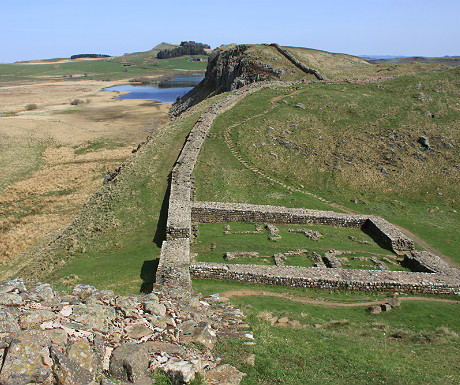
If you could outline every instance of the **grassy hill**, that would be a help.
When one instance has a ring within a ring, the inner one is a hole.
[[[192,56],[185,56],[176,58],[157,60],[156,55],[160,49],[171,49],[177,46],[173,44],[162,43],[149,51],[132,53],[117,57],[93,60],[78,60],[74,61],[53,59],[49,61],[42,61],[38,64],[24,63],[0,64],[0,86],[23,84],[29,84],[33,82],[38,82],[68,80],[81,80],[90,79],[109,80],[128,79],[136,77],[161,75],[178,70],[204,71],[206,67],[206,62],[192,61]]]

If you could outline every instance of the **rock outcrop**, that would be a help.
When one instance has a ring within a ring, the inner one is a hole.
[[[23,385],[31,383],[51,385],[73,385],[114,384],[110,379],[115,379],[121,384],[153,384],[151,374],[160,369],[175,384],[189,383],[197,373],[211,381],[220,373],[226,373],[235,380],[229,384],[238,384],[244,375],[235,368],[220,364],[220,359],[214,355],[213,347],[219,337],[248,326],[243,320],[241,311],[229,303],[219,302],[212,296],[208,300],[195,296],[184,298],[166,296],[160,292],[143,295],[117,296],[113,291],[100,291],[91,286],[77,285],[71,295],[62,295],[54,291],[50,285],[30,283],[27,289],[22,278],[0,284],[0,385]]]
[[[278,80],[281,78],[283,71],[272,68],[269,64],[263,63],[245,54],[248,48],[248,45],[237,45],[233,44],[216,48],[209,57],[208,64],[205,77],[203,81],[180,99],[174,103],[170,111],[170,115],[173,119],[191,107],[197,104],[209,96],[215,95],[243,87],[245,85],[260,81],[271,80]]]

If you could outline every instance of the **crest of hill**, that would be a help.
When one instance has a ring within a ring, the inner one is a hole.
[[[125,54],[122,56],[115,58],[118,62],[119,60],[124,61],[132,63],[138,62],[142,62],[146,60],[152,60],[156,59],[158,52],[162,50],[171,50],[178,47],[180,45],[170,43],[162,42],[148,51],[144,51]]]

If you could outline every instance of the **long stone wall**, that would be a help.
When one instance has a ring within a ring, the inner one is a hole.
[[[232,264],[195,262],[190,267],[191,275],[197,278],[206,278],[223,279],[281,286],[288,286],[327,289],[342,289],[364,291],[388,291],[439,294],[460,294],[460,286],[459,281],[446,279],[444,274],[419,273],[396,271],[374,271],[351,269],[327,268],[311,267],[313,268],[279,266],[241,265]]]

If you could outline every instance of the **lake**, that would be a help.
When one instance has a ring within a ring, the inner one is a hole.
[[[204,75],[191,75],[193,76],[180,77],[150,85],[119,85],[103,89],[106,91],[114,91],[129,92],[126,94],[121,95],[116,99],[143,100],[149,100],[158,102],[158,104],[169,103],[176,101],[177,97],[181,97],[191,90],[195,86],[201,82],[204,78]]]

